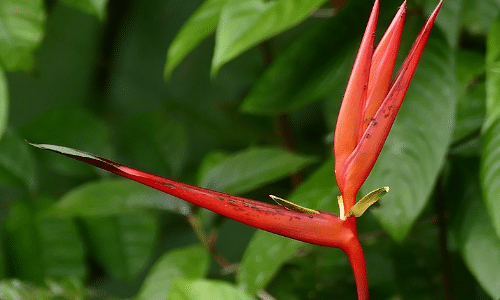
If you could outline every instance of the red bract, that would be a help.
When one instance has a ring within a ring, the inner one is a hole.
[[[87,163],[154,188],[248,225],[287,237],[314,244],[339,248],[346,252],[350,260],[356,280],[358,299],[368,299],[368,287],[364,257],[357,234],[355,217],[360,215],[364,209],[351,210],[355,203],[356,194],[371,170],[381,150],[401,104],[417,65],[437,14],[442,4],[442,0],[424,26],[391,85],[392,75],[406,12],[406,2],[402,5],[375,51],[373,51],[374,39],[380,1],[376,0],[356,59],[339,114],[334,143],[336,178],[343,198],[338,202],[341,206],[341,217],[330,213],[302,208],[278,198],[286,207],[273,205],[197,187],[154,175],[81,151],[59,146],[40,144],[31,144],[37,147],[53,151]],[[387,192],[386,188],[372,192],[359,204],[373,203],[374,199]]]
[[[356,201],[356,195],[375,163],[394,121],[410,83],[430,33],[432,27],[443,2],[441,0],[418,35],[409,53],[391,84],[391,78],[395,62],[405,16],[406,2],[402,5],[393,21],[373,54],[374,38],[378,12],[378,0],[375,4],[359,50],[340,110],[335,133],[334,144],[336,179],[343,198],[344,214],[348,213]]]

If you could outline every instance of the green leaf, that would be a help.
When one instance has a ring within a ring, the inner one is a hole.
[[[456,66],[457,78],[459,87],[462,92],[467,90],[470,86],[477,82],[480,77],[484,75],[486,69],[484,53],[478,50],[462,49],[457,49],[456,54]]]
[[[21,186],[29,190],[35,190],[37,186],[35,172],[35,161],[30,150],[28,145],[22,140],[11,130],[7,130],[1,140],[0,138],[0,185],[16,185]]]
[[[34,68],[36,50],[43,39],[46,16],[44,8],[44,2],[41,0],[31,0],[27,1],[13,0],[3,0],[0,4],[0,67],[6,71],[29,71]]]
[[[311,13],[324,3],[327,0],[296,1],[292,0],[274,0],[270,1],[260,0],[231,0],[225,4],[220,13],[219,23],[217,27],[215,48],[214,55],[212,62],[211,74],[215,75],[223,65],[243,52],[274,35],[299,23],[311,15]]]
[[[500,17],[493,24],[488,35],[487,41],[486,64],[486,92],[487,96],[486,101],[486,120],[483,129],[488,129],[494,121],[495,122],[500,116]]]
[[[467,0],[456,0],[454,1],[446,1],[444,2],[440,11],[439,16],[436,20],[436,24],[443,32],[448,42],[453,48],[457,47],[458,40],[461,27],[462,16],[463,2],[467,2]],[[440,0],[428,0],[425,4],[425,15],[430,15]]]
[[[158,299],[166,299],[170,292],[172,286],[175,279],[179,278],[194,279],[203,278],[207,274],[210,263],[210,255],[207,250],[200,245],[194,245],[189,247],[179,248],[166,253],[158,259],[145,279],[137,298],[141,300]]]
[[[481,161],[481,176],[482,190],[487,211],[492,221],[493,225],[498,237],[500,237],[500,202],[498,196],[500,192],[500,118],[498,118],[487,130],[483,132],[482,139],[483,143]]]
[[[253,300],[253,297],[238,289],[229,283],[228,282],[202,279],[195,280],[183,279],[177,279],[172,288],[168,298],[170,300],[218,300],[223,299],[246,300]]]
[[[57,109],[51,110],[39,116],[23,128],[23,134],[28,141],[35,142],[51,143],[66,146],[78,149],[85,149],[90,152],[97,153],[102,156],[111,157],[111,148],[108,128],[102,122],[93,115],[81,108],[68,108],[66,109]],[[88,177],[96,174],[96,170],[89,166],[69,160],[63,160],[48,153],[41,153],[42,160],[51,168],[66,176],[83,177]]]
[[[384,186],[390,186],[391,192],[386,195],[381,206],[371,210],[383,226],[395,240],[402,241],[428,201],[433,189],[435,181],[441,169],[452,134],[457,94],[454,60],[454,53],[447,44],[438,28],[434,28],[420,62],[401,109],[375,166],[363,187],[363,193]]]
[[[348,6],[332,19],[315,28],[289,46],[287,50],[275,59],[271,67],[262,75],[244,100],[240,110],[244,112],[256,114],[275,114],[291,112],[337,91],[342,95],[348,79],[359,43],[358,38],[362,33],[366,22],[355,22],[351,20],[367,20],[371,3],[360,1],[349,2]]]
[[[83,11],[90,14],[94,15],[101,21],[105,20],[106,16],[106,9],[108,4],[108,0],[62,0],[61,2],[67,5],[74,7]]]
[[[479,79],[484,73],[485,67],[484,56],[476,52],[468,51],[459,51],[457,54],[457,77],[459,84],[459,94],[454,132],[452,141],[457,142],[468,137],[473,134],[477,134],[483,125],[485,114],[485,106],[486,90],[484,80]]]
[[[2,300],[11,300],[34,299],[38,300],[63,299],[85,299],[90,296],[84,287],[82,287],[80,282],[74,282],[70,279],[62,282],[58,282],[51,280],[47,280],[47,287],[36,286],[30,283],[21,281],[17,279],[5,279],[0,282],[0,295],[2,296]]]
[[[257,231],[252,238],[245,252],[241,262],[239,271],[236,278],[239,286],[251,294],[255,294],[259,289],[264,289],[286,262],[297,255],[300,249],[310,247],[308,244],[263,231]],[[299,186],[289,198],[291,202],[314,209],[338,212],[337,202],[336,197],[339,193],[335,181],[333,160],[329,160],[312,175],[302,184]]]
[[[234,194],[241,194],[249,191],[292,174],[315,161],[312,157],[302,156],[277,148],[261,148],[253,147],[228,156],[209,167],[205,162],[198,177],[198,185],[207,188]]]
[[[481,177],[482,189],[487,210],[497,234],[500,238],[500,204],[498,200],[498,193],[500,190],[500,181],[499,177],[500,171],[500,136],[499,132],[500,124],[500,59],[500,50],[497,48],[500,47],[500,17],[492,25],[487,41],[486,64],[486,119],[483,125],[482,137],[483,143],[481,161]]]
[[[46,211],[46,214],[64,217],[75,217],[106,216],[136,212],[140,209],[156,209],[176,212],[185,215],[190,214],[190,208],[187,203],[179,199],[133,181],[126,179],[118,178],[120,179],[110,179],[87,183],[76,188],[70,191],[66,194],[54,205],[50,209]]]
[[[3,300],[19,300],[26,299],[49,300],[54,296],[46,289],[40,288],[33,285],[29,283],[19,281],[18,279],[13,279],[9,280],[5,279],[0,282],[0,294]]]
[[[168,51],[164,71],[164,78],[169,78],[172,72],[187,55],[191,51],[216,30],[217,24],[219,21],[220,12],[222,8],[228,0],[205,0],[201,6],[195,11],[182,27],[170,45]]]
[[[464,1],[462,10],[463,14],[461,18],[462,23],[462,27],[467,30],[470,34],[475,35],[486,35],[491,25],[494,21],[497,16],[500,9],[500,3],[496,0],[482,0],[480,1]]]
[[[459,200],[462,204],[462,210],[457,220],[455,220],[453,228],[458,237],[459,248],[466,265],[478,282],[490,296],[496,299],[500,298],[500,274],[498,271],[500,268],[500,239],[496,233],[488,217],[488,212],[481,200],[481,192],[477,177],[474,177],[474,181],[469,181],[464,187],[464,191],[461,195],[462,199],[453,199],[453,201]],[[476,176],[477,172],[471,173]]]
[[[143,270],[149,260],[157,238],[158,232],[158,219],[155,215],[137,214],[131,214],[113,217],[90,217],[84,218],[84,223],[89,239],[90,247],[94,256],[108,274],[115,278],[128,282],[134,280],[139,273]]]
[[[5,224],[5,230],[7,245],[7,252],[13,267],[13,275],[29,281],[41,283],[43,279],[47,277],[57,278],[76,277],[83,280],[86,275],[85,255],[83,245],[76,226],[72,220],[51,217],[47,218],[40,217],[40,212],[55,200],[48,198],[37,198],[32,201],[24,199],[18,201],[12,206]]]
[[[0,68],[0,141],[6,129],[8,121],[9,111],[9,97],[7,81],[5,74],[1,67]]]

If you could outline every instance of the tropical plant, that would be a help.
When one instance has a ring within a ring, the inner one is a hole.
[[[202,188],[146,173],[79,150],[44,144],[36,146],[62,153],[156,188],[255,227],[314,244],[342,248],[352,262],[359,299],[368,298],[364,248],[372,299],[401,296],[410,299],[463,296],[469,299],[498,296],[500,244],[495,194],[497,182],[495,81],[496,22],[489,33],[486,78],[477,52],[462,50],[471,36],[481,36],[495,17],[498,8],[464,1],[445,3],[435,30],[429,37],[436,10],[410,50],[410,36],[417,36],[421,6],[426,11],[435,3],[409,3],[407,31],[400,46],[408,55],[392,83],[391,78],[406,10],[404,3],[373,54],[378,5],[376,1],[339,113],[335,120],[364,21],[351,22],[367,15],[369,7],[364,3],[334,1],[318,11],[323,2],[207,0],[194,11],[169,45],[164,73],[168,83],[160,98],[150,93],[164,89],[157,72],[139,85],[131,84],[143,76],[134,60],[110,64],[113,68],[82,69],[66,82],[82,82],[82,78],[95,78],[92,91],[66,87],[49,108],[33,105],[22,110],[12,101],[11,120],[1,141],[3,191],[10,196],[3,231],[7,278],[0,285],[0,293],[26,298],[80,298],[97,293],[142,299],[251,298],[252,293],[263,299],[344,298],[354,298],[355,288],[342,253],[260,231],[254,232],[201,209],[128,181],[110,178],[106,174],[41,153],[34,155],[19,136],[35,142],[48,142],[83,149],[178,180],[194,183]],[[118,16],[140,22],[152,19],[168,23],[176,6],[156,7],[130,2],[122,12],[106,13],[104,1],[98,5],[82,2],[77,7],[105,21],[104,39],[123,37],[98,59],[88,56],[89,61],[103,61],[157,48],[158,36],[136,29],[128,23],[117,36]],[[34,64],[33,52],[43,37],[44,7],[38,4],[9,10],[0,61],[6,71],[31,70]],[[9,72],[2,82],[9,82],[10,99],[39,95],[28,88],[18,88],[33,76]],[[85,15],[60,4],[48,3],[49,23],[61,9],[68,23]],[[210,74],[200,61],[209,61],[203,39],[215,31],[216,35]],[[391,134],[387,138],[428,36],[429,42]],[[391,186],[381,205],[358,219],[387,189],[380,186]],[[335,163],[331,160],[331,147],[321,143],[324,136],[334,137]],[[64,96],[79,92],[74,110],[64,103]],[[396,3],[382,2],[381,24],[389,23],[385,11]],[[279,206],[245,198],[264,199],[270,192]],[[129,282],[118,291],[101,285],[103,279],[115,286]],[[239,106],[241,112],[265,117],[233,117]],[[365,193],[377,189],[355,204],[359,188]],[[0,92],[3,103],[8,103],[6,83]],[[153,62],[139,59],[141,68],[151,68]],[[310,120],[317,120],[309,133],[303,130]],[[222,267],[209,268],[210,256]],[[280,136],[287,150],[275,148]],[[47,44],[55,27],[47,26]],[[484,139],[483,149],[476,147],[479,135]],[[41,69],[44,58],[43,45],[39,53]],[[129,38],[123,52],[114,53]],[[486,12],[490,21],[475,16]],[[136,104],[122,100],[147,99]],[[67,56],[55,55],[54,61],[64,60]],[[313,171],[319,156],[324,161]],[[338,33],[325,40],[325,32]],[[466,280],[469,286],[453,284]],[[327,134],[337,123],[335,134]],[[150,39],[137,44],[138,37]],[[31,34],[19,34],[21,27]],[[279,129],[270,131],[275,121]],[[2,122],[7,125],[4,108]],[[178,212],[179,216],[159,212]],[[205,154],[217,148],[225,150]]]

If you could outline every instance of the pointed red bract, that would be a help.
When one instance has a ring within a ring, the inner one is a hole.
[[[340,170],[345,161],[355,148],[358,142],[358,134],[362,125],[361,117],[364,109],[364,101],[366,98],[370,73],[370,67],[373,51],[374,39],[379,10],[379,1],[376,0],[369,19],[368,24],[362,39],[349,81],[348,82],[340,110],[335,131],[334,144],[335,162],[336,170]],[[341,191],[343,190],[343,183],[342,176],[336,175],[338,184]]]
[[[399,70],[388,94],[372,119],[364,134],[356,148],[344,164],[345,170],[343,170],[345,184],[344,189],[350,191],[358,191],[373,167],[379,155],[395,119],[411,81],[428,38],[436,17],[442,4],[441,1],[420,32],[407,57]]]
[[[406,13],[406,0],[401,6],[398,12],[380,41],[373,55],[371,66],[370,76],[368,86],[368,93],[363,115],[363,120],[362,133],[364,133],[370,122],[373,117],[388,93],[393,74],[398,51],[402,34]]]
[[[346,214],[355,203],[356,195],[373,167],[386,139],[401,105],[426,43],[435,20],[443,2],[441,1],[423,27],[403,64],[397,74],[394,81],[387,92],[390,81],[401,33],[404,20],[405,2],[401,7],[373,57],[373,61],[366,63],[372,65],[372,71],[370,78],[368,99],[366,100],[360,98],[352,100],[356,103],[349,105],[355,107],[360,103],[366,103],[363,119],[364,124],[361,128],[366,128],[354,148],[346,159],[342,158],[339,165],[336,164],[336,178],[344,200],[344,210]],[[356,127],[360,125],[356,114],[339,116],[348,112],[341,109],[339,115],[337,127],[343,128],[351,126]],[[333,145],[342,144],[337,138],[337,134]],[[352,78],[358,76],[353,68]],[[357,89],[362,89],[365,85],[360,85]],[[347,137],[348,141],[352,142],[352,137]],[[343,152],[343,157],[347,155]]]
[[[32,144],[33,146],[58,153],[84,162],[151,187],[232,219],[254,227],[294,239],[318,245],[345,249],[347,244],[355,237],[351,227],[345,225],[339,217],[328,212],[321,212],[317,214],[308,214],[287,209],[283,207],[227,194],[187,184],[158,176],[136,169],[116,163],[89,153],[65,147],[43,144]]]

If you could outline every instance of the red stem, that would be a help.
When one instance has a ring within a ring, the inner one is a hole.
[[[356,284],[358,300],[369,300],[369,291],[365,259],[363,251],[357,235],[356,222],[356,218],[350,218],[344,221],[346,226],[351,228],[351,230],[354,234],[354,237],[346,243],[347,248],[343,249],[348,256],[354,275]]]

